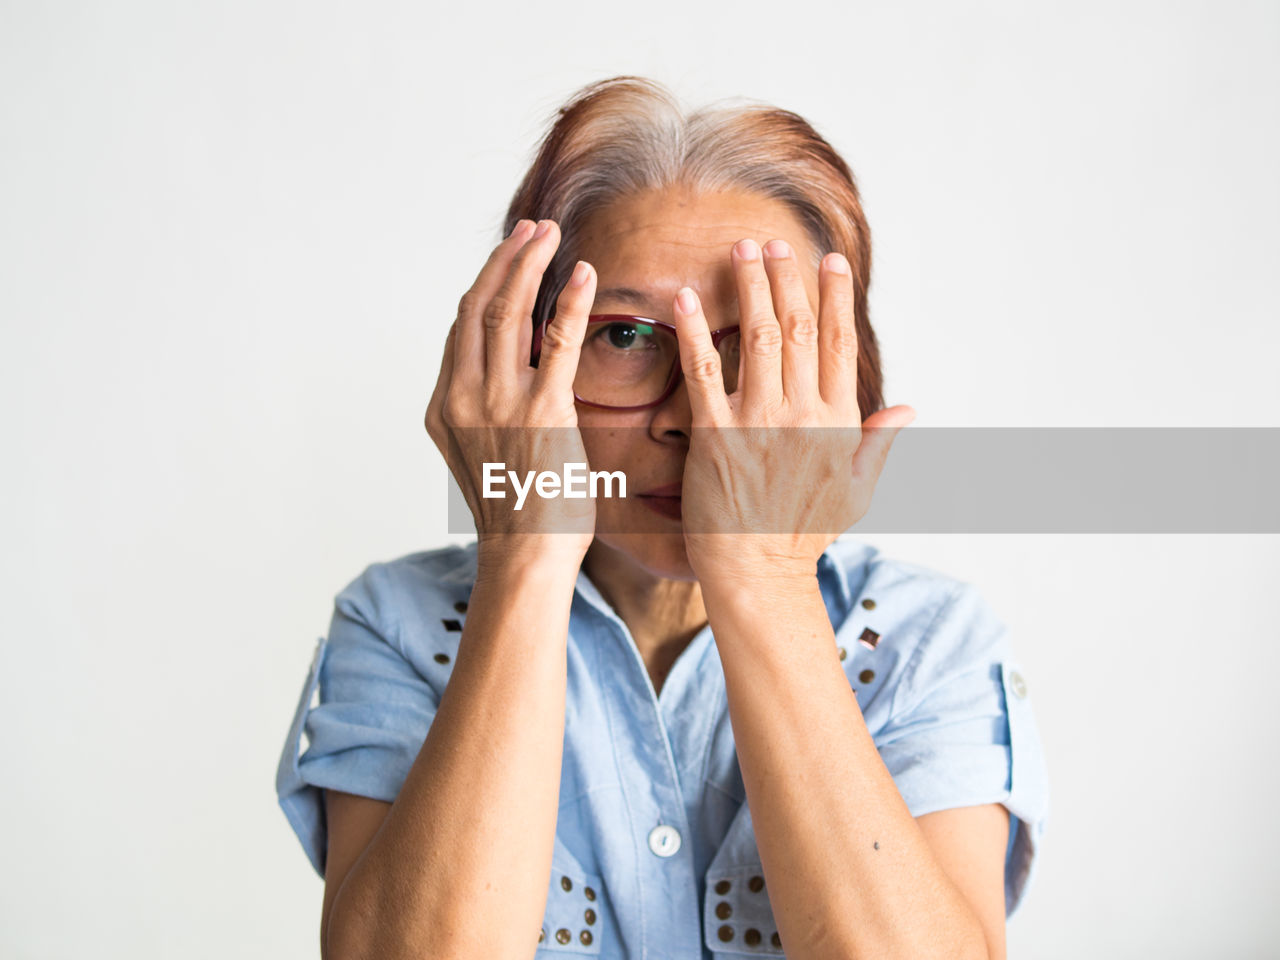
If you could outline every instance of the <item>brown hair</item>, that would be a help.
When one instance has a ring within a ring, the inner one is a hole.
[[[765,104],[751,103],[711,106],[687,113],[669,90],[652,80],[621,75],[586,86],[561,107],[509,207],[502,234],[509,234],[519,219],[554,219],[561,228],[562,242],[545,274],[534,305],[535,324],[548,318],[576,260],[576,236],[589,214],[629,194],[681,184],[702,192],[743,189],[784,203],[807,229],[819,262],[826,252],[839,251],[848,258],[853,272],[858,353],[858,405],[863,419],[883,408],[882,383],[878,345],[869,318],[867,293],[870,277],[870,235],[855,182],[847,163],[800,115]]]

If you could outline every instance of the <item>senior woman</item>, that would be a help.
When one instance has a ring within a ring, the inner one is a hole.
[[[622,76],[587,87],[562,108],[510,206],[502,239],[461,300],[425,420],[475,516],[478,541],[374,564],[338,595],[329,636],[320,641],[278,771],[279,800],[325,884],[320,937],[324,957],[526,957],[573,953],[606,957],[1003,958],[1006,921],[1028,884],[1047,813],[1047,788],[1035,724],[1004,628],[972,587],[837,535],[863,516],[895,434],[915,415],[909,406],[883,408],[878,352],[868,317],[869,235],[850,169],[823,138],[796,114],[753,104],[688,113],[657,83]],[[485,463],[523,475],[576,462],[626,476],[628,497],[531,497],[521,510],[485,493]]]

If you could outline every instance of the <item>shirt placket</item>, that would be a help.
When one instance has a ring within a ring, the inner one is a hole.
[[[633,870],[614,870],[613,880],[620,933],[624,942],[640,951],[632,955],[645,958],[701,957],[701,923],[690,826],[676,759],[659,704],[643,662],[624,623],[588,590],[583,592],[599,616],[591,618],[599,678],[609,678],[604,707],[610,727],[622,798],[622,810],[594,811],[593,816],[607,816],[616,829],[600,832],[626,847],[606,852],[601,862],[615,866],[631,863]],[[626,830],[619,830],[619,817],[625,818]]]

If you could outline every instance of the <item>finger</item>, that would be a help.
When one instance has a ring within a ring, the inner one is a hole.
[[[482,318],[484,307],[498,290],[506,275],[515,256],[528,240],[535,227],[534,221],[521,219],[508,236],[493,250],[471,286],[460,299],[457,317],[457,341],[455,347],[454,379],[479,383],[483,378],[485,363]]]
[[[849,404],[857,411],[857,364],[858,344],[855,320],[853,279],[848,260],[839,252],[827,254],[820,267],[819,356],[818,370],[819,390],[822,400],[834,406]]]
[[[578,261],[566,286],[558,298],[554,318],[548,321],[544,330],[534,388],[535,392],[551,397],[559,396],[568,398],[570,404],[573,400],[573,385],[597,284],[597,276],[593,267],[584,261]]]
[[[719,352],[713,345],[709,326],[698,297],[690,287],[683,287],[674,300],[674,314],[681,367],[687,389],[694,425],[727,423],[731,413],[725,387]]]
[[[900,430],[915,419],[916,413],[909,405],[899,405],[876,412],[862,424],[862,435],[860,444],[853,458],[852,475],[874,487],[882,471],[891,447]]]
[[[783,394],[789,400],[817,401],[819,397],[818,368],[818,321],[808,296],[798,262],[789,243],[774,239],[763,248],[765,269],[769,280],[774,314],[778,320],[781,331],[781,378]]]
[[[534,234],[515,256],[505,277],[483,311],[485,350],[485,379],[491,390],[512,384],[521,372],[528,369],[532,331],[532,310],[543,275],[559,243],[560,233],[554,221],[544,220],[539,222]]]
[[[446,339],[437,381],[426,411],[425,424],[428,433],[442,454],[448,455],[445,444],[447,432],[443,414],[444,401],[450,386],[455,359],[458,325],[456,321],[450,328]]]
[[[762,264],[759,247],[753,240],[745,239],[736,243],[731,254],[740,309],[742,372],[739,388],[745,407],[755,407],[780,399],[782,395],[780,363],[781,357],[781,329],[773,311],[769,280]]]

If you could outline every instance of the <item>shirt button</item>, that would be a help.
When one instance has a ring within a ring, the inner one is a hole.
[[[660,857],[669,857],[673,855],[681,848],[681,836],[675,828],[669,825],[659,825],[649,832],[648,841],[651,852]]]
[[[1025,681],[1019,672],[1011,670],[1009,680],[1011,689],[1015,696],[1021,699],[1026,697],[1027,690]]]

